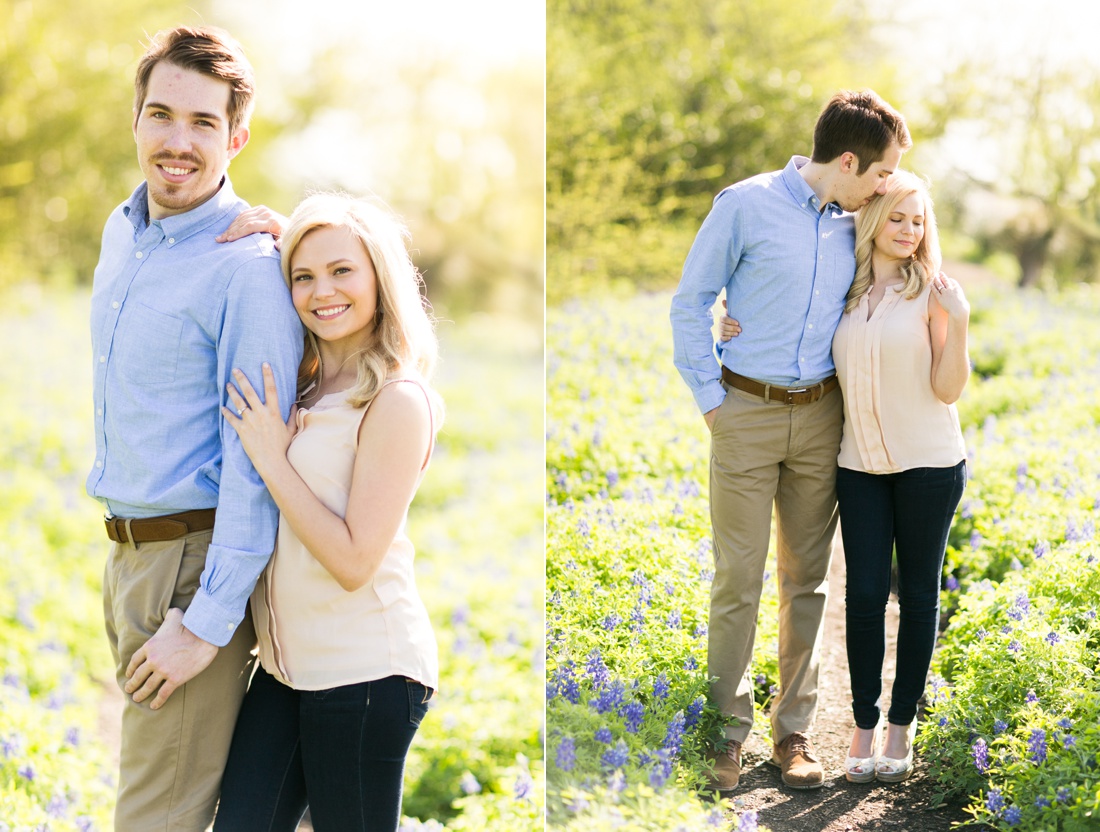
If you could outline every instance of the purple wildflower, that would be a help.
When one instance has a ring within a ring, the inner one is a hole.
[[[683,710],[677,712],[668,725],[664,746],[673,755],[678,754],[681,746],[685,730],[686,720]]]
[[[1034,803],[1035,807],[1041,810],[1045,808],[1049,808],[1051,805],[1051,801],[1047,798],[1042,796],[1037,798]]]
[[[1004,732],[1008,728],[1008,724],[1004,720],[1000,719],[996,719],[993,726],[994,735],[998,735]]]
[[[626,765],[629,759],[629,753],[625,741],[620,739],[614,747],[608,749],[601,757],[601,763],[608,769],[616,769],[621,768]]]
[[[630,702],[622,706],[621,713],[625,721],[625,728],[628,733],[636,734],[640,730],[644,717],[645,710],[643,704],[636,702]]]
[[[1031,753],[1031,757],[1034,762],[1040,765],[1046,761],[1047,757],[1047,742],[1045,729],[1033,729],[1028,742],[1028,747]]]
[[[1036,694],[1032,688],[1025,697],[1025,701],[1030,704],[1036,704],[1039,702],[1039,698]]]
[[[705,701],[703,697],[699,696],[689,705],[686,714],[685,726],[688,730],[696,725],[701,717],[705,706]]]
[[[1063,747],[1068,750],[1069,749],[1076,746],[1076,740],[1075,736],[1071,735],[1066,735],[1063,739]]]
[[[1022,817],[1022,812],[1018,807],[1012,806],[1007,809],[1004,814],[1004,819],[1008,826],[1013,827],[1018,825]]]
[[[1059,803],[1064,803],[1068,802],[1070,795],[1070,790],[1066,787],[1059,787],[1056,794],[1056,798]]]
[[[984,739],[980,738],[972,745],[971,754],[973,758],[975,767],[980,774],[984,774],[989,770],[988,757],[988,746]]]
[[[1044,640],[1048,642],[1052,647],[1061,641],[1060,635],[1056,632],[1052,631],[1046,636]]]
[[[666,674],[663,670],[654,681],[653,686],[653,696],[659,701],[664,700],[669,695],[670,687]]]
[[[746,810],[740,815],[737,832],[757,832],[758,824],[758,816],[756,810]]]
[[[558,767],[564,771],[570,771],[574,768],[576,761],[574,740],[570,737],[564,737],[557,747],[555,760]]]
[[[610,681],[610,673],[602,658],[599,648],[594,648],[589,654],[586,666],[586,673],[592,678],[594,687],[598,689],[601,688]]]
[[[990,790],[985,801],[986,807],[995,817],[1000,817],[1005,805],[1003,798],[999,790],[995,788]]]
[[[602,727],[594,733],[595,741],[606,744],[610,744],[613,738],[610,729],[606,727]]]

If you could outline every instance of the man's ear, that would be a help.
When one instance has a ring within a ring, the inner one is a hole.
[[[250,135],[248,128],[244,127],[240,127],[230,138],[228,158],[232,159],[242,150],[247,143]]]
[[[859,163],[858,155],[850,151],[846,151],[839,156],[840,164],[840,168],[841,172],[854,174],[858,171]]]

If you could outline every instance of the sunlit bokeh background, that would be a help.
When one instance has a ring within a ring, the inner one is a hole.
[[[151,34],[174,25],[205,23],[225,27],[241,41],[257,73],[258,94],[250,144],[230,168],[235,188],[245,199],[287,213],[309,189],[342,189],[383,199],[407,219],[436,313],[450,318],[470,312],[502,312],[540,328],[543,285],[544,9],[540,0],[486,0],[457,4],[427,0],[404,2],[210,0],[182,3],[159,0],[92,0],[75,5],[61,0],[0,0],[0,284],[26,279],[89,282],[105,217],[140,181],[130,128],[134,67]]]

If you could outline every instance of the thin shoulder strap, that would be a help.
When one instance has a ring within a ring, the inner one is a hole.
[[[425,397],[428,409],[430,424],[429,446],[424,460],[420,469],[422,472],[428,466],[434,449],[435,440],[434,413],[430,396],[426,388],[418,379],[412,378],[394,378],[386,381],[379,389],[379,393],[388,385],[403,382],[408,382],[417,386],[421,391]],[[370,406],[377,397],[377,393],[374,399],[367,403],[363,415],[360,420],[360,425]]]

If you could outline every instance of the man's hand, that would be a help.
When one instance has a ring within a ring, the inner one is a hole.
[[[708,429],[713,430],[713,425],[719,408],[715,408],[710,411],[704,414],[704,418],[706,422]]]
[[[176,689],[196,676],[214,660],[219,648],[199,638],[182,625],[183,610],[171,607],[156,634],[135,652],[126,670],[127,682],[124,689],[127,694],[132,694],[135,702],[142,702],[152,694],[157,693],[150,706],[154,710],[159,709]]]

